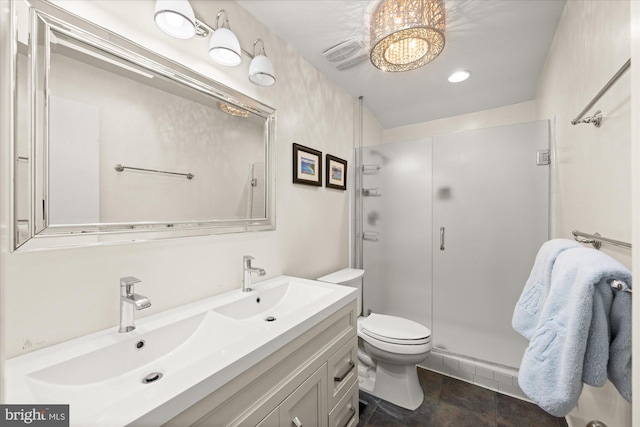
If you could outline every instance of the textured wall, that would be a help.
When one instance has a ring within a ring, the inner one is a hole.
[[[315,278],[348,265],[348,193],[343,191],[292,184],[291,143],[296,142],[345,159],[350,158],[354,138],[357,101],[336,87],[281,40],[235,2],[191,1],[196,13],[210,23],[221,8],[226,9],[233,29],[246,50],[258,37],[264,40],[267,53],[274,63],[278,81],[272,88],[258,88],[247,80],[249,60],[245,57],[238,67],[218,67],[208,57],[208,40],[202,39],[184,41],[171,38],[160,31],[153,22],[154,1],[99,1],[83,2],[62,0],[55,3],[81,16],[277,109],[276,145],[277,214],[275,231],[121,244],[94,247],[8,254],[3,246],[3,334],[7,358],[99,330],[115,326],[118,321],[118,278],[133,274],[144,281],[135,290],[153,300],[153,307],[137,314],[143,316],[156,313],[196,300],[241,287],[241,256],[248,253],[256,258],[255,265],[266,269],[268,278],[283,274]],[[379,135],[379,125],[367,114],[367,133]],[[7,194],[9,181],[3,174],[2,193]],[[9,160],[7,156],[2,159],[4,169]],[[2,229],[7,227],[7,218],[3,217]]]
[[[630,57],[630,5],[628,1],[604,1],[574,0],[567,3],[543,71],[536,99],[537,117],[542,118],[556,116],[556,237],[571,237],[571,230],[576,229],[589,233],[599,232],[603,235],[615,239],[631,242],[631,137],[630,90],[631,72],[627,72],[591,110],[601,109],[605,115],[601,129],[585,124],[572,126],[570,122]],[[577,407],[568,418],[571,425],[581,427],[591,420],[600,420],[609,426],[631,426],[631,406],[619,396],[614,387],[609,384],[604,389],[586,387]],[[602,249],[626,265],[631,266],[631,251],[603,245]]]

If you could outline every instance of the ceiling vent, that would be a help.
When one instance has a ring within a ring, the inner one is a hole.
[[[343,62],[337,65],[336,68],[340,71],[342,71],[355,66],[361,63],[369,60],[369,56],[367,53],[363,53],[353,58]]]
[[[329,62],[337,62],[342,61],[351,57],[363,48],[363,44],[359,41],[355,40],[347,40],[336,45],[324,51],[322,54]]]
[[[340,43],[324,51],[322,54],[329,62],[335,63],[337,69],[341,71],[352,67],[363,62],[368,58],[368,54],[363,51],[364,47],[363,42],[351,39]]]

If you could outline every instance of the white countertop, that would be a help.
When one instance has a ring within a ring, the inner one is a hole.
[[[71,425],[77,427],[138,425],[157,426],[169,420],[282,347],[343,307],[356,299],[356,288],[285,276],[280,276],[257,284],[252,293],[242,293],[239,289],[138,320],[134,331],[120,335],[115,327],[7,360],[5,366],[6,404],[69,404]],[[318,287],[327,290],[311,303],[301,302],[295,310],[282,311],[275,323],[251,318],[236,320],[212,310],[252,295],[256,295],[286,283]],[[96,366],[97,371],[89,370],[91,355],[132,347],[141,339],[152,342],[157,341],[164,328],[181,321],[185,324],[196,322],[198,328],[187,339],[149,363],[110,376],[110,370],[118,370],[120,366]],[[148,372],[162,372],[163,378],[151,384],[143,384],[141,380]]]

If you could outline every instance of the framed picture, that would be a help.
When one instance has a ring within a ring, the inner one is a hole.
[[[346,190],[347,168],[347,161],[328,154],[326,156],[326,187],[342,190]]]
[[[293,183],[317,186],[322,186],[322,152],[294,143],[293,146]]]

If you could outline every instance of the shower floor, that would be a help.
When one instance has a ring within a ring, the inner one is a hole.
[[[425,393],[425,401],[416,411],[410,411],[379,399],[365,392],[360,391],[360,399],[369,404],[361,411],[359,427],[406,427],[410,426],[449,427],[567,427],[565,419],[551,416],[535,405],[471,384],[418,367],[418,373],[421,385]]]

